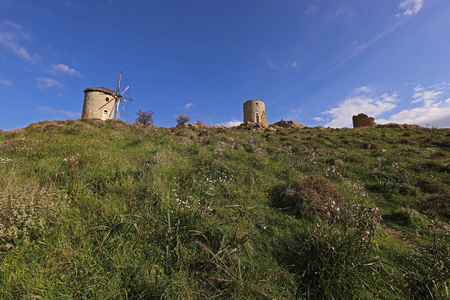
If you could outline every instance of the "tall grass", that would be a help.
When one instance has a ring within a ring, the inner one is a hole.
[[[261,299],[397,299],[416,298],[447,299],[449,285],[449,242],[448,185],[449,131],[432,129],[399,130],[395,129],[279,129],[275,131],[255,132],[242,128],[224,130],[204,127],[164,128],[127,125],[121,121],[83,120],[34,123],[23,129],[0,133],[0,294],[3,299],[32,298],[55,299],[138,299],[165,298],[169,299],[238,298]]]

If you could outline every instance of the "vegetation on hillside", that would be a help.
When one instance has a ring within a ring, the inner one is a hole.
[[[34,123],[23,129],[0,133],[0,299],[143,299],[156,298],[179,299],[230,298],[267,299],[448,299],[450,284],[450,129],[328,129],[318,128],[263,130],[255,132],[249,128],[209,128],[205,126],[169,128],[125,124],[120,121],[81,120]]]

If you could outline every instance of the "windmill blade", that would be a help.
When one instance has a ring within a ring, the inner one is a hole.
[[[111,119],[112,114],[113,116],[114,110],[115,109],[111,110],[108,116],[108,119]]]
[[[126,99],[130,101],[135,101],[132,99],[127,97],[123,97],[121,98]],[[124,99],[124,101],[125,101],[125,100]]]
[[[121,71],[118,79],[118,83],[116,91],[117,95],[121,94],[120,93],[120,83],[122,75],[122,71]]]
[[[121,104],[124,115],[126,115],[125,109],[123,104],[121,101],[120,104]]]
[[[108,102],[100,107],[100,109],[101,109],[110,104],[109,100]]]
[[[120,94],[121,96],[128,90],[130,86],[127,86],[124,91]]]
[[[120,101],[116,101],[116,108],[115,106],[116,110],[116,120],[120,120],[120,116],[119,105]]]

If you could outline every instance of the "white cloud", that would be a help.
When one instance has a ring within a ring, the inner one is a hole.
[[[268,55],[265,56],[266,61],[270,68],[275,69],[278,67],[276,66]]]
[[[231,118],[233,119],[230,121],[218,124],[215,125],[223,125],[228,127],[232,127],[239,126],[242,122],[235,118]]]
[[[428,108],[432,106],[437,106],[440,104],[438,100],[443,93],[450,88],[447,84],[443,83],[438,85],[431,86],[427,89],[424,88],[419,85],[414,88],[415,93],[413,96],[414,100],[410,103],[416,103],[423,102],[425,108]]]
[[[81,115],[81,113],[77,113],[64,110],[60,109],[54,109],[48,106],[44,106],[46,107],[39,107],[38,110],[39,110],[46,113],[55,113],[60,114],[73,118],[79,118]]]
[[[434,126],[440,128],[450,128],[450,84],[444,82],[439,84],[432,85],[426,88],[418,84],[414,89],[410,105],[419,105],[421,106],[408,108],[393,114],[384,119],[375,118],[396,108],[396,104],[399,100],[397,93],[385,93],[380,95],[376,95],[375,90],[371,88],[363,87],[356,89],[343,101],[338,103],[336,107],[321,113],[331,116],[331,121],[324,125],[327,127],[343,127],[352,125],[352,116],[362,113],[374,118],[378,124],[394,123],[401,124],[414,124],[424,126]],[[322,117],[317,117],[312,119],[319,122],[325,121]]]
[[[398,95],[395,93],[391,94],[373,95],[372,92],[373,90],[366,87],[362,87],[354,90],[346,99],[338,104],[338,106],[322,113],[322,114],[331,115],[332,120],[323,126],[330,127],[345,127],[352,124],[352,116],[360,113],[364,113],[372,117],[378,116],[395,108],[396,104],[393,103],[398,101]]]
[[[448,94],[450,94],[450,84],[444,83],[433,85],[427,88],[417,85],[414,89],[413,100],[410,104],[420,104],[423,106],[403,110],[398,113],[391,115],[389,118],[385,119],[376,120],[376,122],[381,124],[390,123],[411,124],[415,124],[423,126],[434,126],[444,128],[450,128],[450,98],[448,98]]]
[[[0,44],[11,52],[18,56],[20,58],[28,62],[32,62],[33,58],[26,48],[19,44],[20,41],[24,39],[29,39],[29,34],[26,33],[21,26],[15,23],[8,21],[2,21],[0,24]]]
[[[298,61],[294,61],[291,65],[292,68],[294,68],[298,66]]]
[[[192,108],[191,107],[195,104],[192,103],[188,103],[183,107],[186,109]]]
[[[0,78],[0,84],[2,85],[13,86],[13,83],[9,80]]]
[[[417,14],[423,6],[424,0],[403,0],[400,4],[398,8],[404,12],[397,14],[397,16],[405,15],[406,16],[411,16]]]
[[[66,65],[62,64],[53,64],[53,68],[52,69],[53,73],[62,73],[67,74],[73,76],[81,76],[81,73],[78,71]]]
[[[370,87],[366,86],[362,86],[362,87],[355,89],[354,93],[355,92],[358,93],[370,93],[374,91],[374,89]]]
[[[44,90],[50,87],[60,87],[60,88],[64,87],[63,85],[54,79],[50,78],[37,78],[37,84],[39,89],[43,91]]]
[[[384,119],[376,120],[377,123],[382,124],[390,123],[407,124],[414,124],[424,126],[434,126],[440,128],[450,128],[450,103],[445,103],[445,105],[441,105],[433,107],[419,107],[407,110],[402,111],[389,117],[388,119]]]

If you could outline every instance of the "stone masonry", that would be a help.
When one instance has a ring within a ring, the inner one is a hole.
[[[250,100],[246,101],[243,105],[244,113],[244,123],[248,122],[263,125],[261,126],[266,127],[268,126],[265,109],[265,103],[259,100],[255,99],[254,100]]]
[[[83,91],[85,94],[82,114],[82,118],[97,118],[103,120],[114,119],[114,110],[115,102],[114,97],[116,92],[106,88],[102,87],[96,87],[94,88],[87,88]]]
[[[353,126],[354,128],[367,127],[374,127],[378,125],[375,122],[373,117],[369,117],[365,114],[361,113],[357,115],[355,115],[352,117],[353,121]]]

